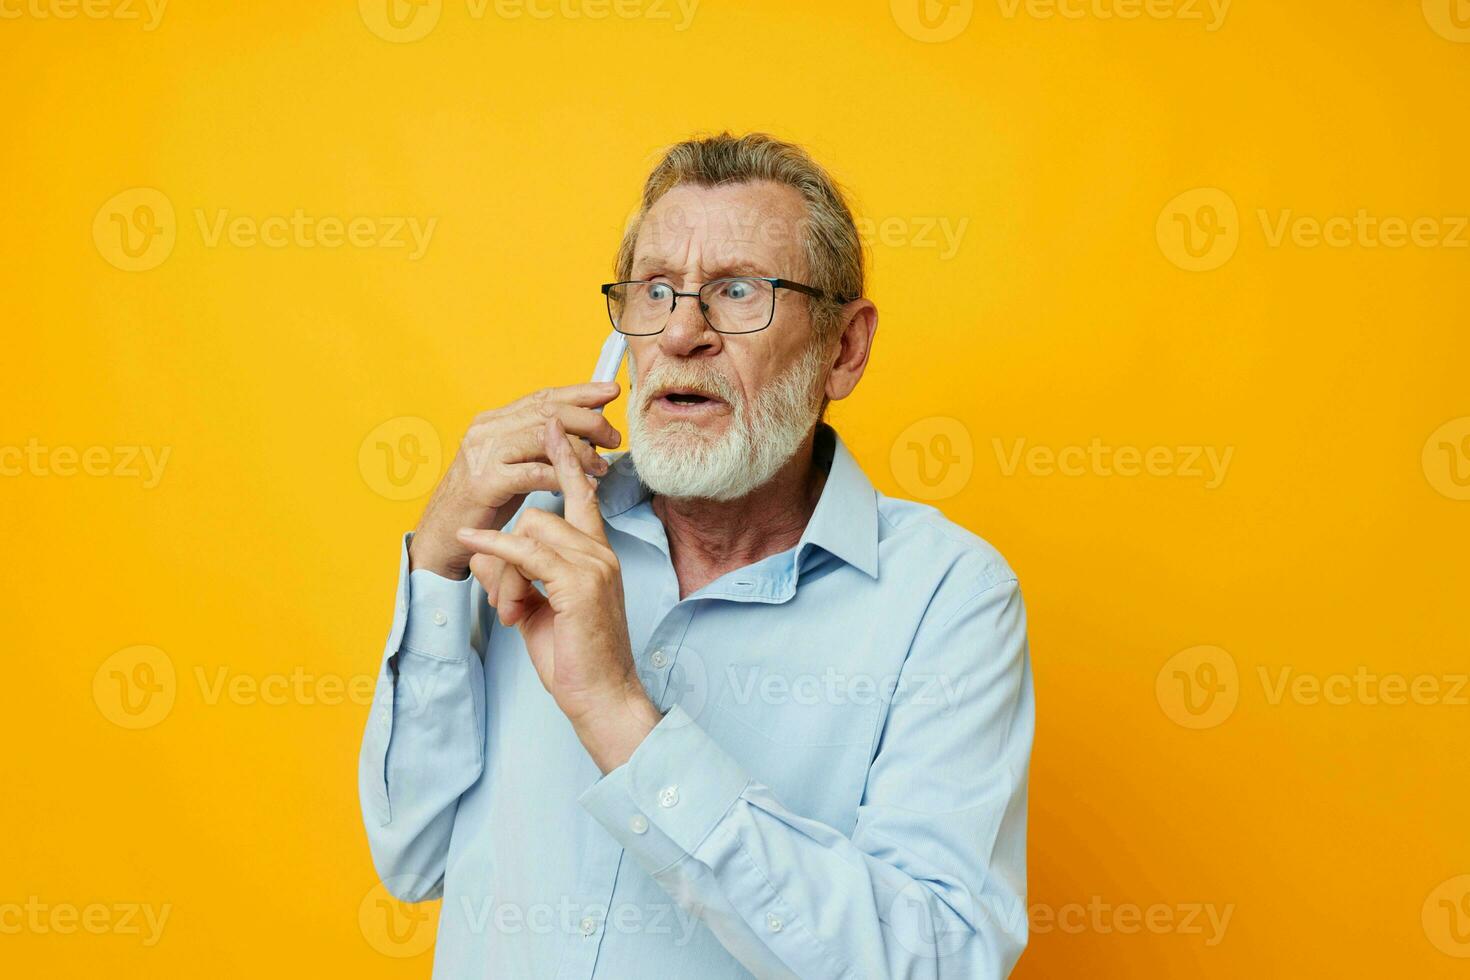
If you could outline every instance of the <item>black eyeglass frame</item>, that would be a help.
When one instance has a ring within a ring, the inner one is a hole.
[[[787,289],[819,299],[831,299],[840,303],[845,301],[818,288],[791,280],[775,277],[751,276],[731,276],[709,281],[701,285],[695,293],[672,290],[668,319],[672,318],[679,298],[690,297],[696,298],[703,318],[713,331],[727,335],[742,335],[756,333],[768,328],[774,320],[776,302],[775,289]],[[751,330],[725,331],[715,326],[709,316],[709,305],[701,299],[703,291],[713,286],[734,281],[760,281],[769,283],[773,288],[771,308],[767,323],[761,327]],[[630,280],[603,284],[600,288],[605,298],[609,318],[615,330],[627,336],[656,336],[667,328],[668,318],[660,330],[649,333],[626,333],[620,329],[612,309],[611,291],[618,286],[653,285],[656,281],[646,280]]]

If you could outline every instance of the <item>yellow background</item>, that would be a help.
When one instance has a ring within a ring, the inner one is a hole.
[[[1466,596],[1470,589],[1469,421],[1470,249],[1443,244],[1315,246],[1270,234],[1282,217],[1431,218],[1445,239],[1469,211],[1470,7],[1462,0],[1357,4],[1237,0],[1218,22],[1204,2],[1159,0],[1132,19],[1100,0],[1068,18],[1010,2],[931,4],[926,28],[913,2],[700,2],[687,25],[670,0],[622,0],[632,18],[577,0],[545,17],[452,0],[419,8],[420,40],[396,41],[380,3],[169,3],[159,23],[65,13],[65,0],[5,0],[1,22],[0,313],[7,344],[0,445],[94,452],[92,477],[27,462],[0,479],[5,670],[0,717],[7,744],[0,826],[0,906],[108,907],[104,933],[0,932],[0,971],[13,976],[428,976],[427,921],[387,934],[360,823],[354,775],[365,700],[389,621],[399,537],[424,505],[421,485],[397,491],[377,454],[404,449],[432,476],[472,415],[541,385],[583,380],[607,328],[597,290],[656,149],[699,129],[765,129],[809,145],[873,223],[871,294],[882,311],[875,355],[862,386],[830,416],[884,493],[922,495],[997,545],[1018,571],[1029,605],[1039,716],[1031,784],[1030,899],[1039,917],[1018,976],[1466,976],[1470,946],[1467,724]],[[437,221],[428,249],[210,243],[199,221],[294,214],[315,218],[406,217]],[[1219,485],[1190,474],[1182,451],[1166,474],[1126,476],[1091,463],[1069,476],[1035,460],[1006,466],[1017,440],[1056,452],[1098,441],[1109,448],[1208,447],[1233,453]],[[1434,703],[1384,704],[1354,688],[1339,704],[1274,690],[1282,671],[1323,681],[1360,671],[1442,683]],[[173,209],[173,250],[149,269],[124,271],[113,214],[143,222],[136,188],[155,189]],[[156,722],[130,729],[111,681],[152,676]],[[121,921],[129,902],[169,911],[156,944]],[[1211,681],[1222,700],[1201,728],[1179,678]],[[1223,937],[1181,925],[1190,905],[1231,911]],[[1167,908],[1178,927],[1128,929],[1120,907]],[[170,452],[156,487],[116,447]],[[1221,251],[1193,261],[1169,235],[1190,223]]]

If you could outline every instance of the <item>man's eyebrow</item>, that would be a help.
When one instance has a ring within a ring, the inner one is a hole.
[[[711,278],[724,278],[734,276],[765,276],[771,274],[759,264],[748,261],[735,261],[722,264],[713,268],[711,272]]]

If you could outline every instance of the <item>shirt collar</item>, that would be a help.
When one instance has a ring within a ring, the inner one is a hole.
[[[815,509],[795,549],[795,562],[798,571],[812,546],[819,547],[872,577],[877,578],[878,542],[878,512],[876,491],[859,464],[835,429],[825,422],[818,422],[814,441],[814,457],[820,466],[829,462],[828,474]],[[639,477],[630,452],[625,451],[611,458],[611,467],[600,483],[598,495],[603,518],[610,519],[652,498],[652,493]]]

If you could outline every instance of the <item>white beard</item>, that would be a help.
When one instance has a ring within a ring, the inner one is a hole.
[[[726,501],[742,498],[767,483],[797,450],[817,420],[820,410],[825,357],[817,344],[811,344],[793,366],[762,389],[748,404],[725,378],[711,371],[692,370],[686,362],[663,359],[658,369],[640,385],[631,357],[628,363],[632,397],[629,418],[629,450],[641,481],[653,492],[666,497]],[[725,431],[712,437],[698,422],[674,419],[650,427],[646,413],[650,395],[665,384],[692,386],[715,394],[732,407]]]

